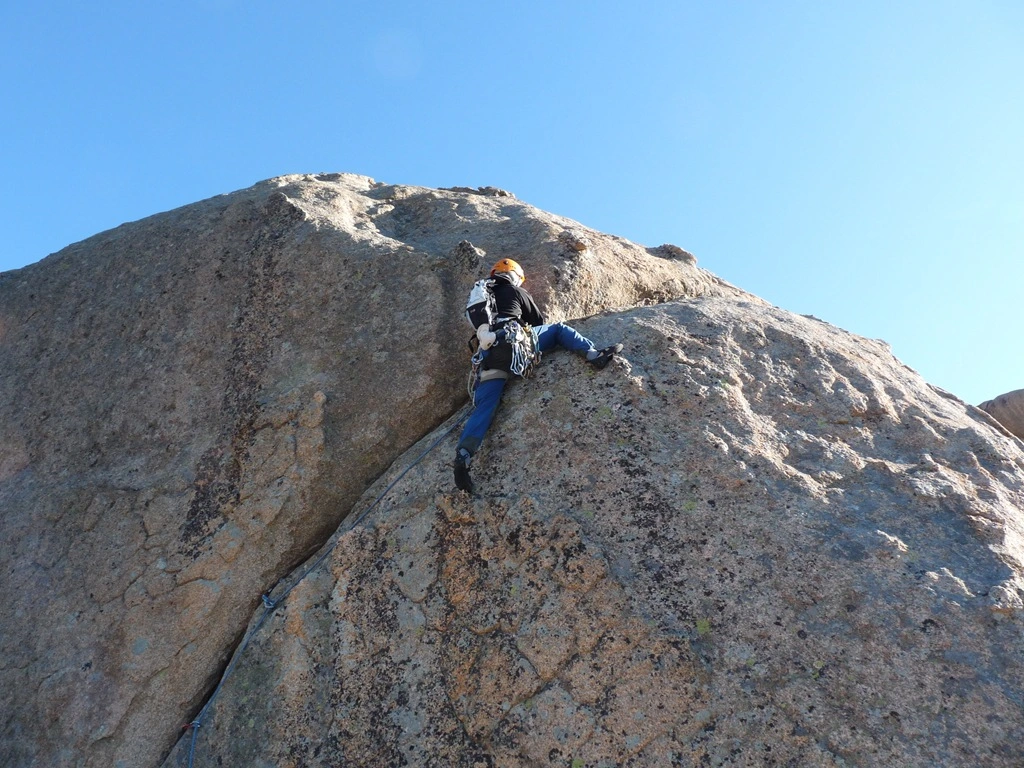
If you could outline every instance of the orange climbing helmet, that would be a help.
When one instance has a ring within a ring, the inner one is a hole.
[[[491,277],[504,273],[512,276],[513,284],[518,287],[525,282],[525,274],[521,266],[515,260],[504,258],[495,263],[490,273]]]

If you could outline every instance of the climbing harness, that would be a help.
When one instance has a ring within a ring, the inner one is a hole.
[[[235,650],[227,667],[213,692],[195,719],[184,726],[185,729],[192,728],[192,735],[188,755],[188,768],[194,768],[194,760],[199,731],[206,716],[251,640],[269,616],[307,576],[323,564],[336,547],[341,536],[337,536],[332,542],[298,579],[284,589],[277,598],[272,598],[272,594],[281,582],[260,597],[265,609],[259,618],[246,633],[242,641]],[[365,510],[359,514],[345,532],[351,531],[363,521],[366,517],[409,471],[416,466],[438,445],[462,424],[470,413],[468,408],[460,417],[389,484]]]
[[[529,378],[540,361],[542,356],[539,346],[537,330],[514,319],[498,318],[504,325],[497,331],[498,342],[487,350],[477,347],[471,359],[471,368],[467,385],[467,391],[475,406],[475,393],[484,373],[483,362],[488,351],[494,350],[504,344],[509,344],[511,348],[511,360],[509,364],[509,372],[523,378]]]

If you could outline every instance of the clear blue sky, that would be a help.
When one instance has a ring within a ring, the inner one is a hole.
[[[888,340],[898,357],[931,381],[973,403],[1024,386],[1020,314],[1024,275],[1024,4],[1019,0],[660,2],[359,2],[232,0],[88,3],[7,3],[0,24],[0,162],[6,182],[0,188],[0,270],[19,268],[82,238],[129,221],[287,173],[354,171],[391,184],[501,186],[533,205],[650,246],[670,241],[692,251],[704,267],[784,308],[816,316],[861,335]]]

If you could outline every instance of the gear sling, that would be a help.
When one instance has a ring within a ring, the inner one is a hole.
[[[472,359],[472,367],[468,387],[469,395],[475,399],[476,387],[483,378],[507,378],[508,372],[524,378],[529,377],[540,359],[536,331],[529,325],[520,323],[518,319],[498,317],[494,289],[494,278],[487,278],[476,282],[470,292],[465,311],[465,318],[476,331],[479,338],[482,325],[496,337],[488,349],[478,344]],[[471,339],[471,348],[476,339]]]

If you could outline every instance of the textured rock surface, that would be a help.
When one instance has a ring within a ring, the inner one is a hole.
[[[581,326],[594,338],[626,340],[625,357],[599,374],[563,352],[547,356],[534,381],[513,385],[475,466],[476,498],[452,492],[449,463],[454,433],[403,479],[363,525],[340,535],[323,567],[304,580],[259,630],[200,733],[195,765],[252,766],[661,766],[673,765],[926,766],[1018,766],[1024,763],[1024,454],[1018,441],[996,429],[982,412],[931,386],[892,357],[886,345],[754,302],[705,297],[596,318]],[[396,462],[358,506],[364,506],[433,440],[429,437]],[[187,751],[183,741],[166,763],[181,766]]]
[[[979,405],[979,407],[991,415],[1010,432],[1020,438],[1024,440],[1024,388],[1007,393]]]
[[[285,177],[102,233],[28,268],[0,275],[0,539],[3,543],[0,589],[6,598],[0,633],[0,753],[6,766],[142,766],[158,764],[211,688],[261,594],[326,539],[367,486],[401,453],[464,402],[465,341],[469,334],[461,315],[468,287],[490,261],[509,256],[523,261],[536,294],[557,317],[574,317],[686,295],[742,294],[669,249],[646,249],[537,210],[495,190],[441,191],[379,184],[362,176]]]

